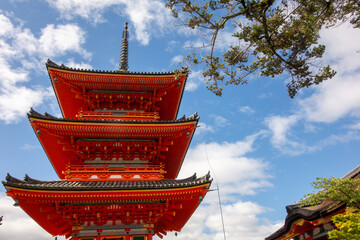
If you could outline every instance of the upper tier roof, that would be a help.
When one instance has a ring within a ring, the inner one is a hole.
[[[50,67],[64,70],[68,70],[77,72],[92,73],[102,73],[120,75],[145,75],[149,76],[156,75],[160,76],[180,74],[188,74],[189,70],[187,68],[183,68],[179,71],[181,72],[176,71],[160,72],[141,72],[125,71],[113,70],[98,70],[92,69],[74,68],[66,66],[63,64],[59,65],[49,59],[48,58],[46,65],[48,67]]]
[[[165,120],[172,120],[176,119],[183,93],[187,77],[189,72],[186,68],[177,71],[162,73],[127,72],[117,71],[105,71],[81,69],[70,68],[63,65],[58,65],[49,60],[46,64],[49,75],[62,112],[65,118],[74,118],[78,114],[80,110],[88,111],[115,110],[131,111],[154,112],[159,112],[160,119]]]

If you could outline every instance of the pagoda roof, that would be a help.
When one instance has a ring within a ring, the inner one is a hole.
[[[94,73],[103,73],[110,74],[129,75],[172,75],[176,74],[176,71],[160,72],[136,72],[130,71],[110,70],[99,70],[91,69],[75,68],[69,67],[62,64],[61,65],[57,64],[49,59],[48,59],[45,66],[50,67],[65,70],[76,71],[74,72]],[[183,68],[179,71],[184,74],[189,72],[188,68]]]
[[[8,173],[6,177],[6,181],[1,181],[5,187],[12,187],[16,188],[37,190],[56,191],[73,191],[77,192],[82,191],[93,191],[116,190],[138,190],[161,189],[192,187],[201,185],[211,183],[212,180],[209,173],[206,175],[199,178],[195,174],[188,178],[175,180],[176,179],[164,179],[156,181],[70,181],[66,180],[44,181],[39,180],[31,178],[27,175],[25,175],[24,180],[19,179],[12,176]]]
[[[31,125],[58,175],[61,179],[65,179],[65,171],[68,164],[77,165],[84,165],[85,161],[90,160],[93,164],[96,157],[104,153],[101,149],[105,148],[114,149],[111,156],[117,156],[118,159],[127,153],[120,149],[119,144],[123,146],[127,144],[128,148],[135,148],[134,144],[141,145],[136,151],[137,156],[132,157],[128,162],[120,162],[115,159],[113,163],[127,163],[132,164],[134,159],[147,155],[147,162],[141,161],[152,165],[157,165],[163,162],[165,166],[165,178],[175,179],[179,171],[187,151],[198,122],[199,117],[195,114],[187,118],[183,117],[177,120],[169,121],[142,121],[136,120],[132,121],[112,120],[63,119],[52,116],[48,114],[43,115],[33,110],[28,114]],[[89,149],[94,149],[92,157],[82,150],[86,147]],[[96,162],[96,164],[105,164],[115,157],[108,157],[107,161]]]
[[[86,119],[68,118],[64,118],[56,117],[46,112],[42,114],[31,108],[28,114],[27,115],[29,119],[35,118],[39,119],[56,121],[69,122],[69,121],[73,122],[94,123],[124,123],[124,124],[128,123],[133,125],[138,123],[145,124],[156,124],[177,123],[182,123],[186,122],[197,121],[200,119],[197,113],[197,112],[192,115],[188,117],[184,116],[175,120],[156,120],[152,121],[140,120],[134,120],[112,119]]]
[[[185,68],[169,72],[143,72],[113,71],[107,71],[84,69],[71,68],[64,65],[59,65],[49,60],[46,64],[50,79],[60,106],[62,113],[65,118],[74,118],[80,109],[85,109],[95,110],[102,109],[112,110],[113,108],[118,109],[122,109],[128,105],[124,104],[128,98],[139,101],[141,98],[158,111],[161,119],[171,120],[176,119],[184,90],[187,77],[189,70]],[[108,98],[112,99],[111,105],[102,105],[98,102],[104,101],[108,104]],[[148,111],[149,105],[145,109],[137,104],[134,108],[139,109]]]
[[[73,182],[65,180],[49,181],[40,181],[26,176],[23,181],[7,174],[6,181],[2,181],[7,191],[7,195],[12,197],[15,201],[16,205],[20,206],[23,210],[48,232],[53,235],[63,235],[67,237],[78,237],[99,235],[104,236],[113,235],[115,231],[121,235],[143,230],[142,234],[156,234],[161,237],[168,231],[180,231],[207,193],[212,181],[209,174],[199,178],[194,175],[188,178],[179,180],[164,179],[157,181],[141,181],[137,182],[129,181],[123,182],[119,181]]]

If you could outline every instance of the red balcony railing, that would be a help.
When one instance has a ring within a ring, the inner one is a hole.
[[[121,180],[125,181],[130,180],[134,181],[141,180],[161,180],[166,172],[163,164],[159,165],[146,165],[148,164],[139,165],[125,164],[120,167],[114,167],[109,164],[99,165],[76,165],[68,164],[66,169],[63,173],[66,179],[70,181],[92,181],[115,180]]]

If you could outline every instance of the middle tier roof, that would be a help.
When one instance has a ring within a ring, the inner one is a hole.
[[[67,170],[69,166],[90,166],[105,165],[109,168],[139,165],[154,166],[164,166],[163,177],[174,180],[177,176],[190,143],[198,122],[197,113],[187,118],[184,117],[178,120],[172,121],[121,121],[99,120],[87,120],[67,119],[57,118],[47,114],[43,115],[31,110],[28,115],[31,124],[36,134],[56,172],[61,179],[65,179]]]

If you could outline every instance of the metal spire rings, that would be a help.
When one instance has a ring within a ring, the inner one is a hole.
[[[127,41],[128,35],[128,24],[129,23],[125,22],[125,25],[123,33],[123,37],[121,51],[120,61],[119,66],[119,70],[123,72],[129,71],[128,70],[128,39]]]

